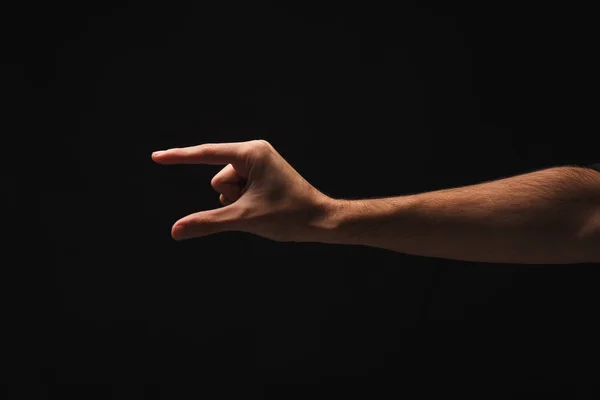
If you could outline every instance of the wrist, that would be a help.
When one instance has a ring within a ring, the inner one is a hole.
[[[342,244],[346,243],[342,234],[342,227],[345,221],[351,213],[353,202],[352,200],[335,199],[333,198],[327,197],[321,207],[322,211],[321,216],[316,223],[316,241],[318,242],[332,244]]]
[[[318,242],[333,244],[368,245],[375,245],[389,240],[390,232],[396,232],[399,226],[405,226],[419,201],[415,196],[398,196],[396,197],[348,200],[329,198],[324,204],[323,216],[318,222]]]

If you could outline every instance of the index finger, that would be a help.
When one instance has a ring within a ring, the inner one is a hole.
[[[231,142],[229,143],[207,143],[199,145],[181,148],[174,148],[162,151],[157,151],[152,154],[152,159],[156,162],[162,164],[201,164],[214,165],[239,164],[244,159],[243,155],[244,151],[247,146],[247,142]]]

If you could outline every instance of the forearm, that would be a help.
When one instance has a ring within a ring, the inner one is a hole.
[[[583,232],[592,212],[598,209],[598,176],[596,172],[574,167],[558,167],[475,185],[398,197],[362,200],[332,200],[329,217],[324,225],[322,242],[371,246],[414,255],[471,261],[496,263],[557,264],[589,262],[593,237]]]

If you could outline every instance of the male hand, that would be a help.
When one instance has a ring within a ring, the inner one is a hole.
[[[204,236],[225,231],[238,231],[247,232],[278,241],[290,241],[301,242],[318,241],[319,231],[331,208],[331,198],[323,194],[309,183],[265,140],[251,140],[253,141],[230,143],[212,143],[183,148],[175,148],[151,154],[152,159],[159,164],[194,164],[227,165],[212,178],[211,185],[220,194],[219,199],[224,207],[211,210],[202,211],[183,217],[174,224],[171,233],[174,239],[179,240]]]

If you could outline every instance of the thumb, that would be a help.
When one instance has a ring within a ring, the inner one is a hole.
[[[171,234],[174,240],[181,240],[205,236],[221,232],[238,230],[240,225],[241,215],[241,210],[233,204],[221,208],[203,211],[191,214],[184,217],[179,220],[173,225]]]

